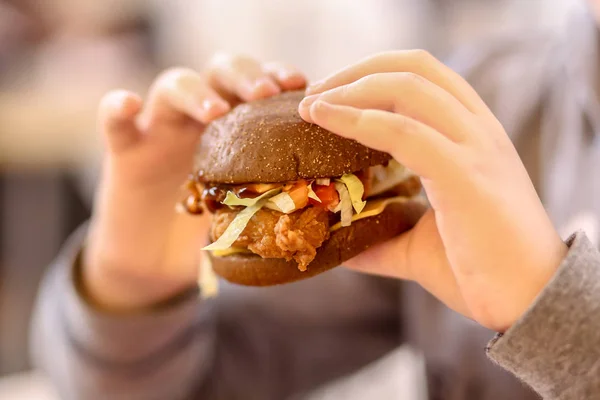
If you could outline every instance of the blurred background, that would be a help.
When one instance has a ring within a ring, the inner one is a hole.
[[[68,234],[88,216],[102,149],[95,131],[95,109],[102,94],[112,88],[128,88],[143,94],[153,76],[166,66],[183,65],[200,68],[215,51],[221,50],[252,55],[264,60],[281,60],[300,66],[312,80],[374,52],[406,48],[425,48],[442,59],[458,47],[487,37],[508,34],[528,35],[531,31],[542,29],[561,31],[569,7],[578,6],[578,0],[307,0],[300,2],[267,0],[0,0],[0,399],[51,399],[54,393],[41,376],[31,375],[27,349],[28,323],[39,280]]]

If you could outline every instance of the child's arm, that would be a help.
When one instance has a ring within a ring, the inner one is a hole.
[[[193,288],[176,299],[152,310],[124,313],[104,312],[90,305],[76,288],[78,266],[76,260],[85,232],[80,230],[67,245],[42,285],[32,332],[33,355],[36,364],[48,374],[64,399],[222,399],[266,400],[287,398],[292,394],[304,393],[344,375],[352,373],[396,348],[398,344],[398,285],[393,281],[373,278],[338,269],[300,283],[271,288],[242,288],[222,283],[217,298],[202,300]]]
[[[491,357],[549,399],[596,398],[600,392],[599,368],[600,328],[597,317],[600,312],[600,256],[589,241],[581,234],[567,247],[554,228],[506,131],[472,87],[456,73],[423,51],[381,53],[342,70],[309,89],[311,94],[300,107],[300,112],[306,120],[390,154],[421,176],[432,207],[412,231],[362,254],[347,264],[360,271],[416,281],[450,307],[488,328],[506,333],[492,344],[489,351]]]

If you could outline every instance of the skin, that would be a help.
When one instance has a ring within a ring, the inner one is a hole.
[[[424,51],[402,51],[379,54],[358,62],[309,87],[299,110],[303,118],[345,137],[355,139],[367,146],[386,152],[420,176],[432,207],[412,230],[391,241],[367,251],[347,264],[360,271],[416,281],[453,309],[496,331],[505,331],[524,313],[556,271],[567,250],[545,211],[528,175],[504,129],[470,85],[453,71]]]
[[[600,0],[591,0],[588,2],[590,2],[597,24],[600,25]]]
[[[342,136],[353,138],[368,146],[387,152],[420,176],[433,207],[413,230],[352,260],[348,265],[359,271],[416,281],[455,310],[496,331],[507,330],[525,311],[553,275],[568,250],[551,223],[507,134],[477,94],[463,79],[423,50],[378,54],[346,68],[309,87],[299,110],[302,117]],[[99,109],[99,126],[107,145],[100,187],[98,191],[83,262],[84,289],[91,301],[108,310],[123,312],[146,308],[195,284],[199,263],[199,250],[207,237],[208,219],[174,213],[174,205],[180,198],[179,188],[191,170],[195,145],[206,123],[228,111],[237,101],[248,101],[305,86],[305,78],[292,67],[279,64],[262,64],[247,57],[216,56],[203,74],[184,69],[169,70],[157,78],[145,102],[136,95],[120,91],[107,94]]]

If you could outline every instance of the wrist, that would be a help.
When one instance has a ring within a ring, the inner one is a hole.
[[[199,250],[198,238],[205,238],[204,227],[206,221],[198,219],[182,222],[176,217],[168,221],[155,221],[151,224],[123,223],[124,217],[107,212],[103,214],[97,211],[89,227],[86,243],[81,258],[80,290],[90,303],[97,307],[117,311],[127,311],[151,307],[161,303],[197,285],[199,261]],[[169,226],[177,235],[158,227]],[[195,229],[198,224],[200,229]]]
[[[544,252],[546,257],[540,258],[538,262],[532,262],[529,267],[523,269],[523,275],[521,278],[527,283],[527,290],[523,290],[519,293],[515,293],[512,304],[512,312],[498,331],[502,333],[506,331],[525,315],[535,301],[547,286],[557,271],[568,252],[568,247],[566,243],[562,241],[557,234],[553,241],[553,245],[546,247]]]
[[[95,307],[114,312],[128,312],[150,308],[163,303],[194,287],[196,280],[192,278],[186,279],[164,276],[151,272],[144,272],[140,269],[127,268],[114,263],[109,263],[95,259],[84,249],[81,259],[79,288],[83,297]]]

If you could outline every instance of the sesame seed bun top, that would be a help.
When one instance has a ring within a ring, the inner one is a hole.
[[[308,123],[302,120],[297,110],[298,106],[304,95],[302,91],[292,91],[266,99],[238,105],[226,115],[208,125],[200,140],[196,153],[195,173],[199,181],[212,183],[233,184],[258,182],[262,183],[281,182],[315,178],[334,177],[364,169],[370,166],[382,164],[391,158],[388,154],[370,149],[353,140],[340,137],[316,125]]]

